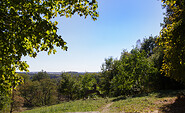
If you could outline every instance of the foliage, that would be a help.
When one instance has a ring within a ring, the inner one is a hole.
[[[41,101],[39,102],[42,102],[42,105],[49,105],[56,104],[57,99],[56,94],[57,96],[57,88],[55,87],[57,87],[53,80],[51,79],[42,79],[40,82],[40,90],[43,92],[40,93],[41,97]]]
[[[7,95],[11,91],[13,87],[18,85],[21,79],[15,72],[17,68],[21,71],[28,71],[28,65],[25,61],[21,61],[22,56],[29,56],[35,58],[40,51],[47,51],[49,55],[51,53],[55,54],[56,50],[55,47],[60,47],[64,50],[67,50],[66,43],[61,37],[61,36],[57,34],[57,21],[53,22],[51,19],[56,17],[57,15],[62,16],[70,17],[76,13],[81,16],[87,17],[89,15],[94,21],[98,17],[98,13],[96,11],[98,6],[96,1],[91,2],[88,0],[64,0],[60,1],[50,0],[31,0],[27,1],[23,0],[18,0],[14,1],[8,0],[1,0],[0,5],[0,25],[1,23],[0,30],[0,67],[0,91],[5,92]]]
[[[109,95],[110,95],[111,86],[111,82],[113,78],[118,72],[117,68],[118,64],[119,61],[115,60],[111,57],[107,59],[105,59],[105,63],[101,65],[103,66],[101,67],[102,73],[100,79],[100,88],[104,95],[108,96]]]
[[[0,112],[5,113],[10,111],[10,103],[12,102],[10,97],[8,96],[6,96],[6,94],[0,91]]]
[[[104,95],[109,96],[116,96],[123,95],[134,94],[151,91],[169,89],[182,89],[184,88],[183,84],[177,82],[170,78],[165,76],[160,72],[162,64],[164,54],[163,51],[165,49],[158,45],[157,38],[157,36],[153,37],[153,36],[148,37],[150,38],[145,38],[143,42],[141,43],[140,44],[140,48],[133,48],[129,53],[125,50],[123,51],[121,56],[119,60],[111,58],[105,59],[105,63],[102,66],[102,73],[100,77],[100,84],[99,84],[101,91]]]
[[[24,98],[22,97],[21,96],[19,91],[18,88],[15,90],[14,89],[12,93],[12,97],[11,101],[12,99],[10,113],[11,113],[15,111],[20,111],[21,107],[22,107],[24,102]]]
[[[149,78],[151,78],[156,75],[158,69],[154,67],[154,62],[149,59],[148,57],[153,54],[153,49],[155,46],[155,42],[153,37],[148,38],[150,39],[144,39],[144,41],[141,45],[141,49],[135,48],[130,51],[132,52],[128,52],[125,50],[123,51],[119,60],[115,59],[115,61],[111,56],[109,59],[105,59],[105,63],[102,66],[102,73],[100,83],[100,88],[104,93],[104,95],[111,96],[116,96],[128,94],[140,93],[144,91],[148,91],[149,89]],[[150,50],[148,50],[148,47],[150,47]]]
[[[154,63],[154,66],[157,70],[156,74],[154,76],[150,76],[149,79],[149,86],[151,91],[156,90],[164,90],[175,89],[173,90],[183,89],[184,87],[184,85],[180,82],[173,79],[167,76],[164,76],[164,73],[161,73],[160,71],[162,68],[164,52],[163,54],[163,48],[160,46],[156,46],[153,50],[153,55],[152,53],[150,57],[148,57],[148,59],[149,61]],[[157,43],[156,45],[158,45]]]
[[[140,50],[136,48],[134,49],[132,49],[130,53],[123,51],[123,52],[120,59],[118,69],[118,74],[115,76],[114,77],[111,84],[112,91],[117,95],[126,94],[140,93],[147,90],[147,88],[149,77],[154,75],[156,70],[153,65],[152,62],[149,62],[144,51],[142,52],[140,52]]]
[[[153,49],[157,46],[156,42],[157,36],[153,37],[153,36],[148,37],[150,38],[144,38],[143,43],[141,45],[140,51],[144,51],[143,50],[146,52],[147,56],[148,57],[152,55],[153,53],[154,55],[154,50]]]
[[[19,90],[21,94],[21,95],[25,100],[24,105],[27,106],[36,106],[37,104],[38,99],[36,97],[38,96],[39,88],[38,89],[39,85],[39,83],[40,82],[36,81],[31,82],[33,81],[29,81],[20,86]]]
[[[30,77],[29,75],[25,74],[20,74],[24,79],[24,84],[20,84],[17,89],[12,94],[12,102],[9,102],[8,105],[11,105],[11,111],[13,111],[17,109],[24,104],[24,107],[32,107],[50,105],[58,103],[62,101],[80,99],[90,95],[95,95],[95,93],[99,95],[100,95],[99,90],[99,86],[98,88],[97,81],[99,76],[98,73],[86,73],[83,75],[73,75],[68,73],[64,73],[60,76],[57,76],[60,78],[55,78],[51,79],[47,73],[43,71],[42,71]],[[22,101],[20,100],[24,100],[24,102]]]
[[[162,0],[164,8],[166,8],[166,10],[163,27],[160,34],[160,38],[157,40],[161,43],[158,44],[164,48],[164,58],[162,68],[161,70],[165,75],[166,76],[170,77],[178,81],[184,82],[185,84],[185,31],[185,1],[183,0]]]
[[[42,71],[37,73],[38,74],[33,75],[32,80],[35,81],[39,81],[43,79],[48,79],[49,77],[49,76],[46,72],[45,70],[45,73],[42,69]]]
[[[90,94],[92,95],[93,93],[92,94],[89,92],[93,92],[94,91],[94,93],[97,92],[99,90],[95,88],[100,88],[97,85],[97,81],[95,77],[97,75],[93,73],[92,74],[88,73],[85,73],[87,74],[76,76],[78,75],[73,75],[66,73],[64,73],[60,76],[62,77],[60,82],[58,86],[58,92],[61,93],[59,94],[64,96],[69,100],[71,100],[83,98],[87,96],[89,96],[89,94]]]
[[[32,77],[28,74],[26,73],[19,73],[19,77],[20,75],[23,79],[23,81],[24,83],[30,80],[31,78]]]
[[[74,99],[77,97],[75,96],[76,94],[79,95],[79,90],[76,90],[79,88],[78,85],[77,79],[70,74],[64,73],[60,76],[62,77],[58,87],[58,92],[63,95],[68,99],[71,100],[69,99]]]
[[[81,98],[87,97],[96,95],[96,96],[100,96],[102,97],[100,86],[99,87],[98,81],[100,81],[99,76],[97,73],[86,73],[83,75],[78,76],[80,77],[80,86],[81,84],[80,89],[81,87],[80,92]]]
[[[56,85],[52,79],[43,79],[39,81],[31,81],[31,80],[26,82],[20,86],[19,90],[21,95],[25,100],[24,105],[30,107],[35,106],[39,106],[55,104],[57,101],[57,94]]]

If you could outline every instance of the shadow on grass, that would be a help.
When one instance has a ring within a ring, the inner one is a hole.
[[[157,92],[155,92],[159,94],[155,97],[159,98],[168,97],[172,97],[176,96],[182,92],[185,92],[181,90],[162,90]]]
[[[117,98],[112,100],[112,102],[120,101],[121,100],[125,100],[127,98],[125,97],[119,97]]]
[[[158,91],[149,93],[144,93],[133,95],[128,96],[124,96],[118,97],[112,100],[112,102],[123,100],[127,99],[128,98],[132,98],[143,97],[151,95],[149,94],[153,94],[157,93],[158,94],[154,97],[160,98],[167,97],[174,97],[180,94],[180,93],[184,93],[185,95],[185,90],[162,90]]]
[[[118,98],[112,100],[112,102],[123,100],[127,99],[128,98],[134,98],[141,97],[148,96],[148,93],[141,93],[143,94],[139,94],[127,96],[116,97]]]
[[[161,112],[166,113],[185,113],[185,95],[182,95],[178,96],[178,97],[175,101],[175,102],[171,104],[163,105],[160,109]]]
[[[179,95],[180,94],[185,94],[185,90],[162,90],[155,93],[158,93],[157,97],[156,95],[157,98],[170,97],[174,97]]]

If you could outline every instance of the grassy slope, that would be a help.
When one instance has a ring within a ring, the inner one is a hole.
[[[175,96],[169,97],[168,96],[162,97],[158,97],[158,93],[153,93],[146,96],[144,96],[132,97],[133,98],[130,97],[126,99],[121,99],[117,101],[116,100],[112,106],[111,105],[112,112],[122,112],[120,111],[129,112],[152,112],[158,110],[165,104],[169,103],[174,101],[176,97]]]
[[[91,111],[95,111],[103,105],[105,105],[107,100],[105,99],[99,98],[95,100],[91,99],[83,100],[78,100],[74,101],[66,102],[56,105],[46,107],[42,107],[31,110],[24,111],[23,113],[54,113],[69,112],[82,112]]]
[[[91,99],[85,100],[81,100],[66,102],[60,104],[47,107],[42,107],[31,110],[25,111],[22,113],[52,113],[71,112],[79,112],[94,111],[98,111],[103,112],[101,111],[112,112],[116,112],[114,113],[121,112],[150,112],[158,110],[163,112],[164,111],[169,109],[171,108],[166,108],[170,105],[174,105],[172,104],[175,103],[176,98],[179,91],[163,91],[159,92],[151,93],[147,95],[138,95],[134,97],[130,97],[124,98],[126,97],[121,97],[105,99],[99,98],[95,100]],[[108,108],[105,106],[109,104],[110,105]],[[110,104],[111,102],[111,106]],[[106,111],[105,109],[106,107]]]

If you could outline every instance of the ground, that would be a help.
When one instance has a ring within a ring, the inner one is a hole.
[[[185,97],[184,93],[180,93],[185,91],[157,91],[159,92],[155,92],[147,94],[143,94],[131,96],[123,96],[111,98],[105,98],[107,99],[101,98],[83,100],[79,100],[67,102],[64,102],[60,104],[51,106],[45,107],[36,108],[32,110],[27,110],[22,113],[71,113],[127,113],[131,113],[135,112],[140,113],[185,113]]]

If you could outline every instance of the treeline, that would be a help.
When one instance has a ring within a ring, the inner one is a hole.
[[[136,47],[134,48],[129,52],[125,50],[123,50],[119,59],[107,58],[102,66],[102,71],[100,79],[101,83],[100,84],[101,91],[103,91],[103,94],[109,96],[131,95],[132,95],[140,93],[162,90],[171,89],[183,89],[184,87],[183,83],[178,82],[165,76],[161,72],[161,68],[163,64],[163,55],[164,57],[163,51],[164,51],[162,47],[158,45],[157,36],[156,37],[151,36],[148,38],[143,39],[143,42],[137,41]]]
[[[52,77],[48,75],[46,71],[42,71],[35,74],[31,76],[27,74],[18,74],[23,77],[24,83],[19,85],[15,90],[14,88],[11,98],[6,98],[7,100],[2,112],[16,111],[20,111],[21,107],[37,107],[41,106],[52,105],[60,103],[62,101],[67,101],[79,99],[84,99],[88,98],[88,95],[92,97],[97,95],[102,96],[98,90],[96,84],[97,86],[99,77],[99,73],[86,73],[82,75],[66,73],[62,73],[61,75],[57,75],[57,77]]]
[[[157,37],[150,36],[149,38],[144,39],[142,43],[137,43],[136,47],[129,52],[124,49],[119,59],[113,59],[112,57],[105,59],[105,61],[102,65],[100,73],[86,73],[82,75],[66,73],[63,73],[54,77],[50,77],[46,72],[42,71],[37,73],[32,76],[25,74],[20,74],[24,80],[24,84],[21,84],[13,91],[11,99],[7,100],[11,103],[8,107],[10,111],[19,110],[22,106],[26,107],[30,107],[50,105],[56,104],[62,101],[66,101],[80,99],[85,99],[91,97],[114,97],[122,95],[128,96],[142,93],[146,93],[159,90],[174,89],[180,89],[185,88],[183,84],[176,81],[165,76],[160,72],[163,62],[163,49],[158,44],[156,40]]]

